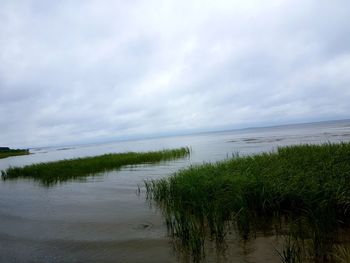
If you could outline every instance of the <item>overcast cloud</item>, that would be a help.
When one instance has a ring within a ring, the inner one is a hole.
[[[14,147],[65,144],[146,135],[276,124],[283,123],[350,118],[350,0],[314,0],[298,1],[268,0],[264,1],[236,0],[219,1],[145,0],[99,0],[91,1],[1,0],[0,8],[0,145]]]

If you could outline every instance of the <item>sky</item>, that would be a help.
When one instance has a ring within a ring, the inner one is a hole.
[[[0,146],[27,147],[81,143],[211,130],[227,129],[350,118],[350,1],[346,0],[264,0],[212,0],[77,0],[73,1],[21,0],[0,0]]]

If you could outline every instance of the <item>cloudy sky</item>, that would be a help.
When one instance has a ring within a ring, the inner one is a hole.
[[[74,1],[20,0],[0,0],[0,145],[13,147],[66,144],[162,134],[236,128],[254,126],[350,118],[350,0],[308,0],[304,1],[286,0],[219,0],[215,1],[203,0],[78,0]]]

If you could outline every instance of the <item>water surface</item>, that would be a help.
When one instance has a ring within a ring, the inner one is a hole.
[[[237,153],[242,155],[274,150],[280,146],[305,143],[316,143],[350,141],[350,121],[337,121],[332,122],[250,129],[183,136],[79,146],[31,149],[32,155],[12,157],[0,160],[0,169],[5,169],[10,166],[22,166],[27,164],[103,154],[112,152],[147,151],[186,146],[191,147],[192,152],[189,158],[152,165],[142,165],[125,167],[121,170],[104,173],[78,180],[46,187],[34,181],[21,179],[5,181],[0,181],[0,262],[171,262],[186,261],[186,257],[180,255],[173,250],[171,240],[167,237],[166,228],[160,213],[156,208],[150,208],[144,197],[143,180],[165,177],[182,168],[191,164],[223,160]],[[216,256],[209,243],[206,262],[280,262],[274,249],[278,246],[278,241],[272,236],[260,236],[247,244],[234,237],[229,240],[229,249],[226,256]],[[138,195],[138,186],[142,188]]]

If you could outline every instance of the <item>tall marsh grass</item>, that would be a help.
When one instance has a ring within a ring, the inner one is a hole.
[[[155,203],[162,209],[170,234],[181,243],[183,248],[191,253],[194,261],[198,261],[203,256],[205,240],[210,239],[219,244],[223,244],[228,231],[233,228],[244,239],[253,238],[257,232],[263,231],[267,228],[274,229],[276,234],[288,235],[294,239],[280,254],[286,262],[297,262],[301,256],[313,262],[328,262],[331,258],[333,246],[339,239],[339,231],[349,226],[350,220],[350,143],[341,143],[337,144],[309,145],[291,146],[280,148],[275,152],[265,153],[244,157],[235,157],[231,159],[213,164],[196,165],[179,171],[170,177],[154,181],[145,181],[148,199]],[[294,244],[303,244],[298,247]]]
[[[161,161],[172,160],[178,158],[182,158],[190,154],[189,148],[179,148],[175,149],[150,152],[139,152],[115,153],[98,156],[81,158],[44,163],[35,164],[22,167],[13,167],[1,172],[2,179],[5,180],[19,178],[31,178],[37,180],[46,185],[54,184],[54,183],[66,181],[71,179],[78,178],[97,173],[117,169],[123,166],[148,163],[156,163]]]

